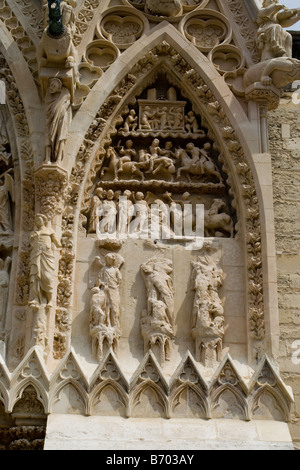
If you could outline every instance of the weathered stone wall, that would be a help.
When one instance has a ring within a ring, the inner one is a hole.
[[[296,351],[300,349],[300,104],[293,103],[292,93],[284,93],[279,109],[271,113],[269,118],[270,146],[270,151],[272,155],[274,194],[277,261],[280,325],[280,367],[283,380],[292,387],[295,399],[290,427],[295,446],[300,449],[300,371],[299,356]]]

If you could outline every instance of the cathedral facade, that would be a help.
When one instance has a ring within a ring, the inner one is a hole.
[[[0,203],[0,375],[0,449],[222,449],[293,449],[299,446],[300,367],[299,292],[299,106],[300,62],[297,57],[297,36],[288,32],[300,18],[300,9],[290,10],[275,0],[243,0],[43,0],[0,0]]]

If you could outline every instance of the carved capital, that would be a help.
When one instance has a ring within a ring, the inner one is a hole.
[[[254,101],[261,104],[268,106],[268,111],[276,109],[279,105],[281,93],[280,89],[277,88],[273,85],[267,85],[269,86],[264,85],[260,82],[256,82],[250,86],[245,90],[245,97],[247,101]]]
[[[56,165],[45,164],[36,170],[34,175],[35,179],[36,197],[39,207],[39,212],[46,216],[48,220],[52,220],[55,214],[61,212],[61,205],[66,196],[68,177],[67,172],[63,169]]]

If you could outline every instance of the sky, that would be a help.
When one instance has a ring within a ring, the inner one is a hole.
[[[300,0],[283,0],[283,1],[279,3],[281,3],[285,5],[286,6],[291,9],[296,8],[300,8]],[[300,21],[292,27],[288,29],[300,31]]]

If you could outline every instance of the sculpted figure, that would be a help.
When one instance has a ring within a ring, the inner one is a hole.
[[[13,203],[14,201],[14,181],[10,173],[11,170],[6,171],[8,172],[3,173],[0,177],[0,235],[4,233],[5,234],[10,234],[13,232],[12,219],[10,197]]]
[[[105,298],[105,325],[114,328],[117,335],[119,335],[120,329],[120,315],[121,305],[119,289],[122,281],[122,277],[120,269],[124,262],[124,260],[120,255],[113,253],[108,253],[105,257],[105,264],[100,257],[96,258],[101,266],[98,281],[96,286],[104,290]]]
[[[145,199],[143,192],[136,192],[134,200],[134,209],[132,221],[130,225],[130,236],[133,237],[145,234],[148,235],[148,218],[150,209],[148,203]]]
[[[173,155],[172,151],[171,153],[172,143],[170,142],[166,143],[165,149],[160,149],[160,143],[159,139],[154,139],[150,147],[150,153],[146,155],[148,156],[149,168],[145,173],[155,175],[164,170],[171,176],[176,172],[175,166],[173,160],[169,157]]]
[[[160,239],[167,239],[172,238],[174,234],[171,229],[171,220],[169,206],[164,202],[160,199],[156,199],[151,207],[151,236]]]
[[[125,147],[123,146],[120,148],[119,153],[121,157],[119,158],[118,162],[117,177],[121,173],[126,174],[132,177],[136,176],[144,180],[144,175],[140,168],[144,166],[144,165],[135,161],[136,157],[137,157],[137,153],[133,146],[133,140],[126,140]]]
[[[124,190],[122,197],[123,195],[122,201],[119,205],[119,221],[118,225],[119,235],[122,236],[126,236],[128,233],[129,228],[134,212],[134,205],[131,199],[132,197],[132,192],[129,190]]]
[[[136,113],[134,109],[131,109],[125,121],[124,125],[122,129],[120,129],[121,131],[127,133],[133,131],[135,131],[138,124],[138,119],[136,115]]]
[[[222,340],[225,332],[224,327],[224,311],[221,299],[220,299],[218,290],[222,286],[223,272],[217,265],[213,257],[206,255],[198,257],[196,262],[192,262],[192,289],[194,292],[194,298],[192,320],[192,336],[195,341],[196,351],[196,359],[206,365],[212,366],[215,362],[220,360],[220,356],[222,349]]]
[[[133,141],[131,140],[127,140],[125,144],[125,146],[120,147],[119,152],[120,157],[119,160],[118,169],[118,173],[123,171],[123,164],[132,162],[132,160],[136,157],[137,153],[133,147]]]
[[[190,111],[185,118],[185,122],[186,130],[189,132],[194,133],[198,133],[199,131],[199,127],[197,119],[193,111]]]
[[[70,0],[65,1],[59,0],[48,0],[48,4],[44,2],[44,21],[45,29],[38,47],[37,56],[39,71],[40,72],[42,67],[74,67],[75,75],[78,76],[77,64],[78,60],[77,51],[73,43],[73,35],[75,31],[75,17],[73,9],[76,5],[76,0]]]
[[[217,237],[221,237],[228,236],[233,237],[234,233],[234,228],[232,218],[225,212],[219,212],[225,208],[225,203],[220,199],[215,199],[210,209],[205,211],[204,222],[204,226],[205,236],[210,237],[212,236]]]
[[[257,42],[259,48],[262,52],[261,60],[263,61],[279,57],[292,57],[292,36],[284,28],[292,27],[300,18],[300,8],[291,10],[279,3],[279,0],[264,0],[262,4],[262,8],[259,12],[257,22],[259,26]]]
[[[108,190],[106,195],[106,199],[102,203],[98,211],[100,221],[98,228],[100,237],[112,235],[116,232],[116,223],[117,209],[116,204],[114,200],[115,194],[113,190]]]
[[[71,122],[71,99],[69,90],[63,86],[61,81],[57,78],[52,78],[49,82],[49,86],[45,97],[46,117],[46,123],[45,134],[46,138],[45,147],[45,162],[61,162],[63,158],[64,154],[65,143],[67,138],[69,126]]]
[[[102,188],[98,188],[95,192],[95,194],[92,199],[91,203],[90,214],[89,233],[96,233],[97,229],[97,227],[99,224],[99,218],[101,210],[102,202],[106,194],[105,190]]]
[[[12,258],[8,257],[4,261],[1,257],[0,260],[0,333],[4,326],[5,318],[8,297],[9,277],[9,271],[11,263],[11,259]]]
[[[105,345],[109,349],[112,348],[116,352],[117,343],[119,338],[119,334],[115,328],[108,324],[106,311],[107,309],[107,297],[104,284],[101,284],[92,288],[92,297],[90,303],[90,333],[92,340],[92,353],[100,363],[105,351]]]
[[[101,175],[101,176],[105,176],[106,172],[113,176],[115,182],[118,178],[119,158],[116,152],[113,147],[109,147],[106,153],[106,157],[109,161],[109,165],[106,167],[102,168]]]
[[[35,229],[32,234],[30,241],[31,245],[30,268],[30,305],[38,308],[43,305],[51,306],[52,295],[53,291],[53,278],[55,269],[54,260],[54,254],[52,246],[54,245],[59,249],[61,245],[55,234],[54,230],[49,227],[48,228],[47,219],[42,213],[35,216]]]
[[[169,112],[170,120],[170,128],[174,130],[183,130],[184,115],[182,109],[178,107],[173,107],[175,108],[171,108]]]
[[[183,224],[184,216],[183,218],[184,212],[184,194],[182,197],[182,201],[176,202],[173,198],[171,192],[166,192],[163,197],[168,202],[170,215],[170,223],[171,229],[170,238],[182,238],[184,230]]]
[[[149,106],[146,106],[143,112],[141,119],[141,124],[140,126],[142,130],[151,130],[152,128],[151,121],[153,117],[153,112],[152,114]]]
[[[167,107],[163,107],[158,109],[157,114],[159,121],[159,129],[162,130],[168,129],[170,128],[168,125],[168,111]]]
[[[52,306],[53,286],[53,281],[55,270],[55,260],[54,256],[53,245],[60,249],[61,245],[54,232],[48,225],[47,218],[41,214],[35,215],[35,229],[32,233],[30,241],[31,246],[30,263],[30,283],[29,308],[33,314],[33,320],[32,345],[36,345],[41,346],[44,350],[44,354],[47,354],[46,348],[48,343],[47,332],[47,318],[50,312]]]
[[[170,344],[174,336],[174,291],[173,282],[171,276],[173,269],[172,262],[167,259],[159,259],[153,258],[141,266],[141,272],[146,286],[147,304],[147,309],[141,313],[141,331],[144,341],[145,354],[150,348],[154,350],[158,349],[159,359],[162,361],[170,359]]]
[[[160,151],[160,146],[159,148],[160,143],[159,139],[154,139],[150,147],[150,166],[147,172],[152,174],[154,169],[155,161],[158,159]]]

